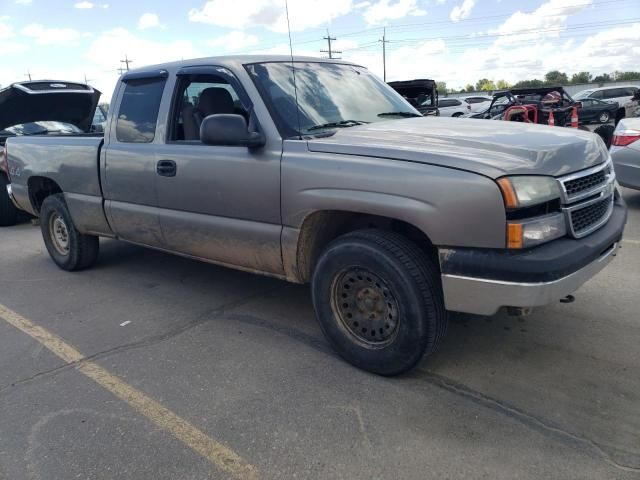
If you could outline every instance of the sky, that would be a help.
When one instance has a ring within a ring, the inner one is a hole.
[[[289,16],[294,55],[326,56],[327,32],[334,38],[333,50],[342,52],[339,57],[361,64],[383,77],[382,39],[385,34],[387,81],[429,77],[446,83],[448,87],[460,88],[481,78],[512,82],[532,78],[543,78],[546,72],[555,69],[567,72],[589,71],[596,74],[620,70],[640,70],[640,0],[288,0]],[[230,54],[289,54],[285,0],[183,0],[174,2],[143,0],[0,0],[0,86],[28,78],[85,81],[102,91],[104,100],[109,100],[125,58],[132,59],[131,68],[175,60]]]

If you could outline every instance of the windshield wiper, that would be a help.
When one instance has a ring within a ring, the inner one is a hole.
[[[328,128],[343,128],[360,125],[365,124],[370,122],[363,121],[357,120],[344,120],[336,122],[331,122],[323,124],[317,125],[307,128],[308,131],[310,131]]]
[[[379,113],[378,115],[379,117],[392,116],[397,116],[409,118],[410,117],[422,117],[423,115],[412,112],[402,111],[397,111],[395,112],[387,112]]]

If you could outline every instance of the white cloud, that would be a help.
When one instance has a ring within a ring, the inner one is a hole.
[[[220,47],[230,51],[235,51],[258,44],[259,40],[255,35],[249,34],[242,31],[233,31],[206,43],[212,47]]]
[[[0,17],[0,39],[2,39],[11,38],[15,36],[12,26],[5,23],[3,22],[9,18],[7,17]],[[4,43],[3,45],[3,50],[4,48]]]
[[[518,11],[513,14],[496,29],[490,30],[489,33],[502,35],[499,42],[505,44],[511,44],[521,42],[530,42],[535,40],[558,36],[566,27],[567,17],[580,12],[592,4],[592,0],[549,0],[541,5],[534,11],[530,13],[525,13]]]
[[[471,15],[471,11],[476,4],[476,0],[464,0],[461,5],[457,5],[451,10],[451,14],[449,14],[449,18],[450,18],[452,22],[459,22],[459,21],[469,17]]]
[[[262,26],[274,31],[282,33],[287,32],[287,25],[284,0],[209,0],[200,8],[194,8],[190,10],[188,16],[190,21],[211,24],[227,28],[242,29],[258,26]],[[292,31],[301,31],[305,29],[327,24],[334,19],[347,14],[353,10],[353,0],[297,0],[289,2],[289,17]]]
[[[20,32],[25,36],[33,38],[38,45],[77,45],[82,33],[70,28],[46,28],[39,24],[28,24]]]
[[[120,60],[125,58],[125,54],[133,62],[131,68],[137,68],[148,65],[184,59],[203,57],[203,52],[197,50],[189,40],[155,41],[139,37],[134,33],[122,28],[116,28],[101,33],[90,43],[84,56],[88,61],[85,68],[95,71],[94,77],[96,87],[110,96],[117,77],[116,69],[121,65]]]
[[[161,25],[158,15],[153,13],[144,13],[140,18],[138,22],[138,29],[147,29],[156,27],[163,28],[166,26],[162,24]]]
[[[464,0],[462,4],[454,7],[450,13],[450,17],[451,21],[456,22],[469,17],[473,8],[475,5],[475,0]]]
[[[85,1],[78,2],[74,4],[74,7],[78,9],[90,9],[94,8],[95,5],[92,2],[88,1],[85,0]]]
[[[417,0],[398,0],[394,2],[391,0],[379,0],[378,2],[368,7],[364,14],[364,18],[369,25],[375,25],[384,23],[388,20],[393,20],[402,18],[408,16],[419,16],[426,15],[427,12],[419,8],[417,4]]]

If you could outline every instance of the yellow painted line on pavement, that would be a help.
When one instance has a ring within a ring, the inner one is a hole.
[[[193,425],[143,393],[123,381],[115,375],[91,361],[85,360],[84,355],[59,337],[4,306],[0,303],[0,318],[37,341],[53,353],[68,363],[77,363],[77,370],[116,396],[157,425],[170,433],[184,444],[207,459],[212,464],[236,478],[243,480],[258,479],[258,473],[255,467],[247,463],[236,453],[221,443],[214,440]]]

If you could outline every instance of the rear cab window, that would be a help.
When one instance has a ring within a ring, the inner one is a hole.
[[[143,78],[141,79],[133,79],[125,81],[125,86],[118,113],[116,127],[116,137],[118,142],[125,143],[149,143],[154,140],[159,110],[166,78]]]

